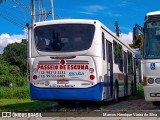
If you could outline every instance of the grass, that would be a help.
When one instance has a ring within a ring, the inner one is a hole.
[[[5,111],[9,111],[14,112],[12,111],[16,112],[17,111],[25,112],[29,111],[36,112],[40,111],[38,112],[48,111],[52,109],[52,104],[55,104],[55,102],[51,101],[32,101],[29,99],[0,99],[0,112]]]
[[[53,105],[56,104],[55,102],[51,101],[33,101],[29,99],[29,87],[27,86],[25,87],[11,87],[13,88],[5,87],[0,87],[0,112],[5,111],[9,111],[14,112],[18,111],[23,112],[27,112],[31,111],[34,112],[38,112],[53,111]],[[127,100],[134,99],[144,98],[144,96],[143,85],[139,83],[137,85],[137,91],[136,95],[128,97]],[[62,110],[64,109],[62,107],[61,111],[66,111],[66,109]]]
[[[28,98],[28,100],[30,95],[29,94],[29,86],[25,86],[23,87],[0,87],[0,96],[1,100],[2,98],[6,99],[10,99],[14,98],[21,99],[19,98],[23,99],[26,98],[24,99]]]
[[[23,112],[32,111],[47,111],[45,110],[50,111],[48,110],[52,109],[52,104],[56,104],[52,101],[34,101],[30,100],[29,86],[27,85],[28,86],[20,87],[0,87],[0,112],[5,111],[25,111]]]

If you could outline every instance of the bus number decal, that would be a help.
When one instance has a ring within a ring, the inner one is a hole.
[[[65,71],[39,71],[39,75],[41,75],[38,77],[43,78],[57,78],[55,77],[60,78],[65,77]]]

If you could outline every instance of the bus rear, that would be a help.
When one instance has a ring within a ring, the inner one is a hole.
[[[103,85],[97,81],[98,78],[96,69],[95,58],[99,59],[97,51],[94,51],[93,42],[95,38],[95,34],[96,28],[94,22],[90,23],[70,22],[69,21],[65,22],[57,22],[51,21],[53,22],[49,22],[39,23],[35,24],[32,34],[32,39],[30,45],[30,56],[29,60],[30,64],[30,87],[31,99],[36,100],[102,100],[102,93]]]
[[[152,13],[148,13],[146,16],[144,27],[144,40],[143,47],[144,45],[143,54],[143,66],[144,86],[145,84],[144,88],[145,100],[148,101],[152,101],[154,105],[157,105],[158,102],[160,102],[160,48],[160,20],[159,22],[160,16],[160,12],[150,12]]]

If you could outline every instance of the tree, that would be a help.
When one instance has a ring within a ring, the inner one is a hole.
[[[143,36],[141,33],[138,37],[138,40],[134,40],[131,42],[133,43],[128,45],[132,48],[140,48],[138,49],[142,51],[142,48]]]
[[[22,40],[22,42],[20,43],[14,43],[7,45],[8,46],[4,48],[3,52],[3,56],[6,61],[8,61],[9,64],[14,66],[18,66],[20,68],[21,74],[22,76],[26,75],[27,71],[27,42],[26,40]],[[18,68],[15,69],[18,71]]]

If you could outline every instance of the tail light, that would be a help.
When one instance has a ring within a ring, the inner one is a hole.
[[[37,79],[37,75],[33,75],[33,79],[36,80]]]
[[[96,77],[94,75],[90,75],[90,80],[92,80]]]
[[[65,63],[65,60],[61,60],[60,63],[62,65],[66,64]]]
[[[143,78],[144,86],[148,85],[147,84],[147,77],[145,75]]]

